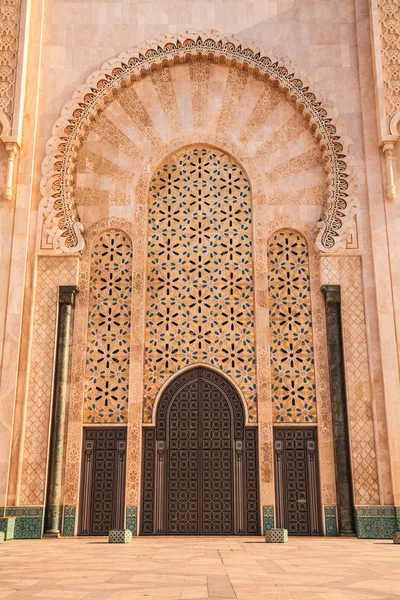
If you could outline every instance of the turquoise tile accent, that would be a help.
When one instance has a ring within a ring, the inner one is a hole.
[[[397,529],[399,511],[399,507],[387,506],[361,506],[355,508],[355,518],[357,537],[367,539],[392,539]]]
[[[137,507],[135,506],[127,506],[126,509],[126,529],[128,529],[131,531],[133,536],[137,536]]]
[[[262,508],[263,522],[263,535],[265,535],[266,531],[267,531],[274,528],[274,508],[273,504],[268,506],[263,506]]]
[[[62,536],[75,536],[75,528],[76,506],[64,506],[63,513],[63,523]]]
[[[44,524],[44,507],[8,507],[6,510],[6,516],[11,516],[16,517],[14,535],[14,539],[38,539],[42,537]]]
[[[325,535],[331,537],[338,536],[336,506],[324,506],[325,530]]]
[[[4,533],[5,540],[10,540],[14,539],[15,525],[15,517],[0,517],[0,532]]]
[[[396,531],[400,532],[400,507],[395,507],[395,511],[396,527]]]

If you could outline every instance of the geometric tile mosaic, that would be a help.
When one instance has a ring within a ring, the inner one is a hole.
[[[324,506],[325,530],[326,536],[335,537],[338,535],[337,530],[337,525],[336,506]]]
[[[63,521],[62,536],[74,536],[75,532],[75,528],[76,506],[64,506],[63,513]]]
[[[135,506],[127,506],[126,509],[126,529],[130,530],[134,536],[137,535],[137,507]]]
[[[6,516],[11,517],[16,517],[14,533],[14,539],[36,539],[41,538],[43,534],[44,518],[44,507],[8,507],[6,510]]]
[[[311,305],[309,263],[307,243],[303,236],[293,230],[285,229],[276,232],[271,236],[268,246],[268,267],[270,326],[271,370],[273,413],[273,422],[309,423],[317,421]]]
[[[268,506],[263,506],[262,508],[263,522],[263,535],[265,535],[268,530],[274,529],[274,508],[273,504]]]
[[[368,506],[360,507],[355,508],[355,520],[357,536],[360,538],[369,539],[392,539],[397,529],[396,514],[396,507],[390,506]]]
[[[256,406],[251,221],[250,186],[245,174],[228,154],[203,145],[184,149],[173,155],[159,168],[151,184],[149,203],[149,233],[146,332],[144,422],[151,422],[154,400],[163,382],[174,373],[189,364],[204,363],[212,365],[229,375],[243,392],[248,408],[249,420],[255,422],[257,418]]]
[[[265,537],[265,541],[268,543],[288,543],[288,530],[286,529],[270,529],[266,531]]]
[[[91,257],[88,333],[86,364],[86,376],[84,414],[84,423],[111,423],[126,422],[128,413],[128,401],[132,282],[132,245],[127,235],[117,230],[109,230],[100,234],[93,245]]]

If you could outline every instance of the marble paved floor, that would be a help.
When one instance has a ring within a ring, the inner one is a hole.
[[[265,544],[262,538],[139,538],[128,545],[109,545],[106,538],[75,538],[11,541],[0,545],[0,599],[121,600],[183,599],[298,600],[351,600],[400,599],[400,545],[395,546],[390,540],[367,540],[327,538],[291,538],[288,545]]]

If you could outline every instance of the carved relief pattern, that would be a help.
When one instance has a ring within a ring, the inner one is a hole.
[[[345,244],[345,233],[348,221],[354,208],[350,186],[353,177],[345,138],[339,133],[340,121],[332,117],[311,89],[309,80],[304,81],[293,65],[283,66],[273,57],[268,56],[253,43],[245,44],[233,38],[225,38],[216,32],[196,33],[190,34],[186,34],[155,43],[152,47],[133,53],[122,53],[119,58],[109,61],[81,87],[54,126],[53,136],[47,146],[48,155],[43,164],[42,190],[43,194],[42,211],[45,222],[43,229],[47,236],[42,238],[43,248],[72,252],[82,249],[84,244],[81,227],[73,199],[75,183],[74,171],[78,150],[89,128],[118,148],[131,160],[143,159],[132,140],[123,136],[114,123],[104,115],[98,115],[115,97],[115,93],[146,75],[150,76],[173,135],[180,131],[182,124],[173,81],[169,67],[180,61],[190,61],[198,56],[216,63],[225,61],[230,70],[219,120],[220,133],[227,128],[232,116],[232,106],[236,106],[252,74],[271,80],[248,121],[249,131],[241,130],[241,143],[247,143],[255,133],[258,121],[263,119],[263,105],[269,103],[268,113],[285,97],[290,98],[300,113],[307,114],[308,129],[319,145],[305,156],[303,162],[296,159],[284,167],[283,176],[288,168],[295,172],[314,161],[315,166],[323,162],[327,180],[328,193],[317,236],[317,244],[322,251],[334,251]],[[194,102],[194,125],[200,128],[204,122],[204,111]],[[208,69],[201,69],[203,80],[208,81]],[[271,173],[272,178],[282,175],[281,171]],[[128,111],[132,115],[133,107],[128,106]],[[276,94],[272,89],[285,92]],[[285,138],[286,129],[280,137]],[[136,97],[131,94],[128,100]]]
[[[217,367],[232,377],[243,391],[248,407],[250,421],[256,421],[254,331],[250,189],[248,181],[240,167],[225,153],[205,147],[197,147],[183,150],[171,157],[158,171],[151,184],[149,211],[149,240],[146,338],[144,422],[151,422],[154,399],[164,380],[184,366],[195,363],[207,363]]]
[[[15,84],[17,61],[20,10],[21,0],[0,0],[0,104],[0,111],[3,111],[8,118],[12,120],[15,89]]]
[[[134,160],[139,160],[143,158],[141,153],[129,137],[122,132],[105,114],[101,114],[97,118],[91,125],[91,129],[102,138],[120,150],[125,156]]]
[[[355,504],[368,505],[379,504],[379,489],[372,408],[364,305],[361,263],[361,258],[356,255],[346,257],[322,257],[321,269],[323,284],[341,285],[342,314],[347,391],[354,486]]]
[[[385,88],[386,109],[389,120],[395,113],[400,112],[400,6],[397,1],[389,0],[378,0],[381,35],[381,44],[383,64],[383,73]]]
[[[269,183],[285,177],[289,177],[294,174],[299,173],[308,168],[309,169],[316,167],[322,164],[321,154],[318,148],[316,147],[307,151],[302,154],[291,159],[286,162],[279,165],[268,172],[266,178]]]
[[[189,63],[190,73],[190,86],[191,90],[192,106],[194,125],[196,129],[204,127],[207,107],[210,65],[210,61],[197,61]]]
[[[223,103],[219,116],[218,123],[218,131],[222,133],[226,132],[236,112],[239,101],[247,82],[249,76],[249,72],[241,70],[233,66],[229,70],[229,72],[224,94]]]
[[[181,127],[179,114],[176,97],[172,80],[171,74],[169,69],[163,69],[156,71],[152,71],[151,76],[153,84],[157,92],[161,104],[167,116],[170,127],[174,133],[178,133]]]
[[[112,206],[129,206],[130,202],[130,198],[122,193],[82,187],[78,187],[76,190],[76,198],[78,206],[97,206],[102,207],[111,205]]]
[[[295,231],[284,229],[273,234],[268,245],[270,326],[271,346],[271,365],[273,420],[279,422],[309,423],[317,421],[311,305],[309,262],[308,251],[306,239]]]
[[[106,423],[127,422],[129,383],[131,309],[132,277],[132,245],[127,235],[118,230],[109,230],[102,233],[95,242],[92,250],[89,301],[88,339],[87,346],[84,418],[84,423]]]
[[[44,505],[50,410],[51,406],[58,304],[58,285],[75,285],[77,276],[77,259],[66,257],[39,257],[37,272],[37,291],[35,301],[35,311],[29,381],[29,398],[27,408],[26,424],[20,495],[20,505]]]
[[[116,179],[120,181],[129,182],[133,181],[135,175],[130,171],[126,170],[109,160],[85,149],[79,153],[78,165],[83,172],[89,172],[100,173],[104,176]]]

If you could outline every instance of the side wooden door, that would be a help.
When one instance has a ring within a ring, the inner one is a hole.
[[[289,535],[320,535],[321,527],[319,493],[317,440],[315,428],[291,428],[274,428],[275,491],[276,501],[276,527],[288,529]]]
[[[126,450],[126,428],[88,428],[84,430],[83,458],[81,488],[80,525],[80,535],[108,535],[109,529],[122,529],[124,525]]]

